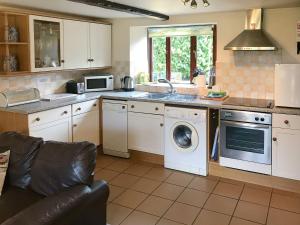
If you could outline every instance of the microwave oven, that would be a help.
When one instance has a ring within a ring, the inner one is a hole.
[[[114,82],[113,75],[105,74],[101,75],[86,75],[83,77],[85,86],[85,92],[89,92],[104,91],[109,91],[114,89]]]

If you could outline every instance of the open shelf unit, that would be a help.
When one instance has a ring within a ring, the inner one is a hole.
[[[0,75],[9,75],[22,73],[30,71],[30,52],[29,31],[29,19],[28,15],[17,13],[4,12],[0,12]],[[7,67],[8,66],[4,66],[6,59],[11,56],[15,56],[17,60],[18,64],[17,71],[9,71]],[[15,27],[19,34],[19,38],[18,42],[10,42],[8,39],[8,27]]]

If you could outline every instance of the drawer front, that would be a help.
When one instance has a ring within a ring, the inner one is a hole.
[[[92,111],[99,110],[99,100],[97,99],[89,101],[88,101],[75,104],[72,105],[72,115],[77,115],[88,112]]]
[[[300,116],[295,115],[277,114],[273,114],[273,127],[279,128],[283,128],[290,129],[300,130]]]
[[[163,115],[164,113],[164,104],[160,103],[141,102],[134,101],[129,101],[128,104],[128,111],[133,112],[147,113],[152,114],[158,114]]]
[[[29,127],[39,126],[50,122],[57,121],[63,119],[70,118],[71,116],[71,107],[70,105],[68,106],[62,107],[50,110],[40,112],[32,114],[29,115],[28,118]]]

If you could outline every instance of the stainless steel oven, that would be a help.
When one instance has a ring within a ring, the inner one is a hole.
[[[271,154],[272,150],[271,141],[271,128],[272,118],[271,114],[245,111],[225,110],[221,110],[221,128],[220,133],[221,155],[222,160],[227,166],[257,172],[266,173],[270,173],[271,169]],[[267,169],[258,169],[264,166],[259,164],[264,164]]]

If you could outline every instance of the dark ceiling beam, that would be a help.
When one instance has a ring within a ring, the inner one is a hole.
[[[132,14],[141,15],[152,18],[162,20],[169,20],[169,17],[170,16],[159,13],[140,8],[135,7],[110,1],[104,0],[67,0],[70,1],[80,3],[103,8],[117,11],[124,12]]]

